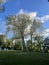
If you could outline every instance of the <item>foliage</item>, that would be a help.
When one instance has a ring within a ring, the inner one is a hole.
[[[38,36],[34,37],[34,39],[35,40],[39,43],[43,41],[43,37],[41,36]]]

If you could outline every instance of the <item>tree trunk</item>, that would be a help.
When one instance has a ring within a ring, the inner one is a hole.
[[[32,33],[31,35],[31,49],[32,47]]]
[[[25,45],[24,36],[22,34],[21,38],[22,36],[22,40],[23,52],[25,49]]]

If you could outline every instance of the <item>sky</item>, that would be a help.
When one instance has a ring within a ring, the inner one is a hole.
[[[2,12],[0,12],[0,34],[5,34],[6,31],[6,26],[5,27],[6,19],[5,18],[6,18],[6,16],[8,16],[8,15],[14,15],[21,12],[22,13],[22,12],[29,13],[30,17],[36,17],[37,19],[40,19],[43,24],[44,27],[44,31],[43,32],[45,36],[48,36],[49,35],[49,3],[48,0],[5,0],[5,2],[1,5],[5,7],[5,11]],[[10,34],[9,34],[9,37],[10,37]],[[46,33],[46,32],[48,32]],[[3,0],[4,1],[4,0]]]

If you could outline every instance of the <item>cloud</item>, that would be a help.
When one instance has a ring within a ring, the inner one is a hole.
[[[31,19],[36,18],[37,14],[37,12],[29,12],[28,15],[29,15]]]
[[[49,29],[47,29],[44,31],[49,33]]]
[[[41,17],[41,19],[46,20],[48,20],[49,19],[49,15],[44,15],[46,16]]]
[[[42,17],[37,17],[36,19],[40,20],[41,23],[43,23],[48,20],[49,20],[49,15],[46,15]]]
[[[19,9],[21,10],[17,13],[20,14],[24,14],[25,13],[23,9]]]
[[[26,9],[25,11],[22,9],[20,9],[18,13],[19,14],[25,14],[29,15],[31,19],[36,17],[37,16],[37,12],[28,12]]]
[[[45,36],[49,36],[49,29],[45,29],[43,32],[44,37]]]
[[[35,36],[38,36],[36,35],[41,36],[47,37],[48,35],[49,37],[49,29],[46,29],[40,33],[36,33]]]
[[[49,36],[49,29],[47,29],[43,30],[43,31],[39,33],[40,32],[36,32],[32,35],[35,37],[36,36],[42,36],[46,37]]]

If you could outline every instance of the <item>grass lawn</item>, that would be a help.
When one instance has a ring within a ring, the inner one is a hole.
[[[11,51],[0,51],[0,65],[49,65],[49,53],[45,53],[33,52],[23,52]]]

